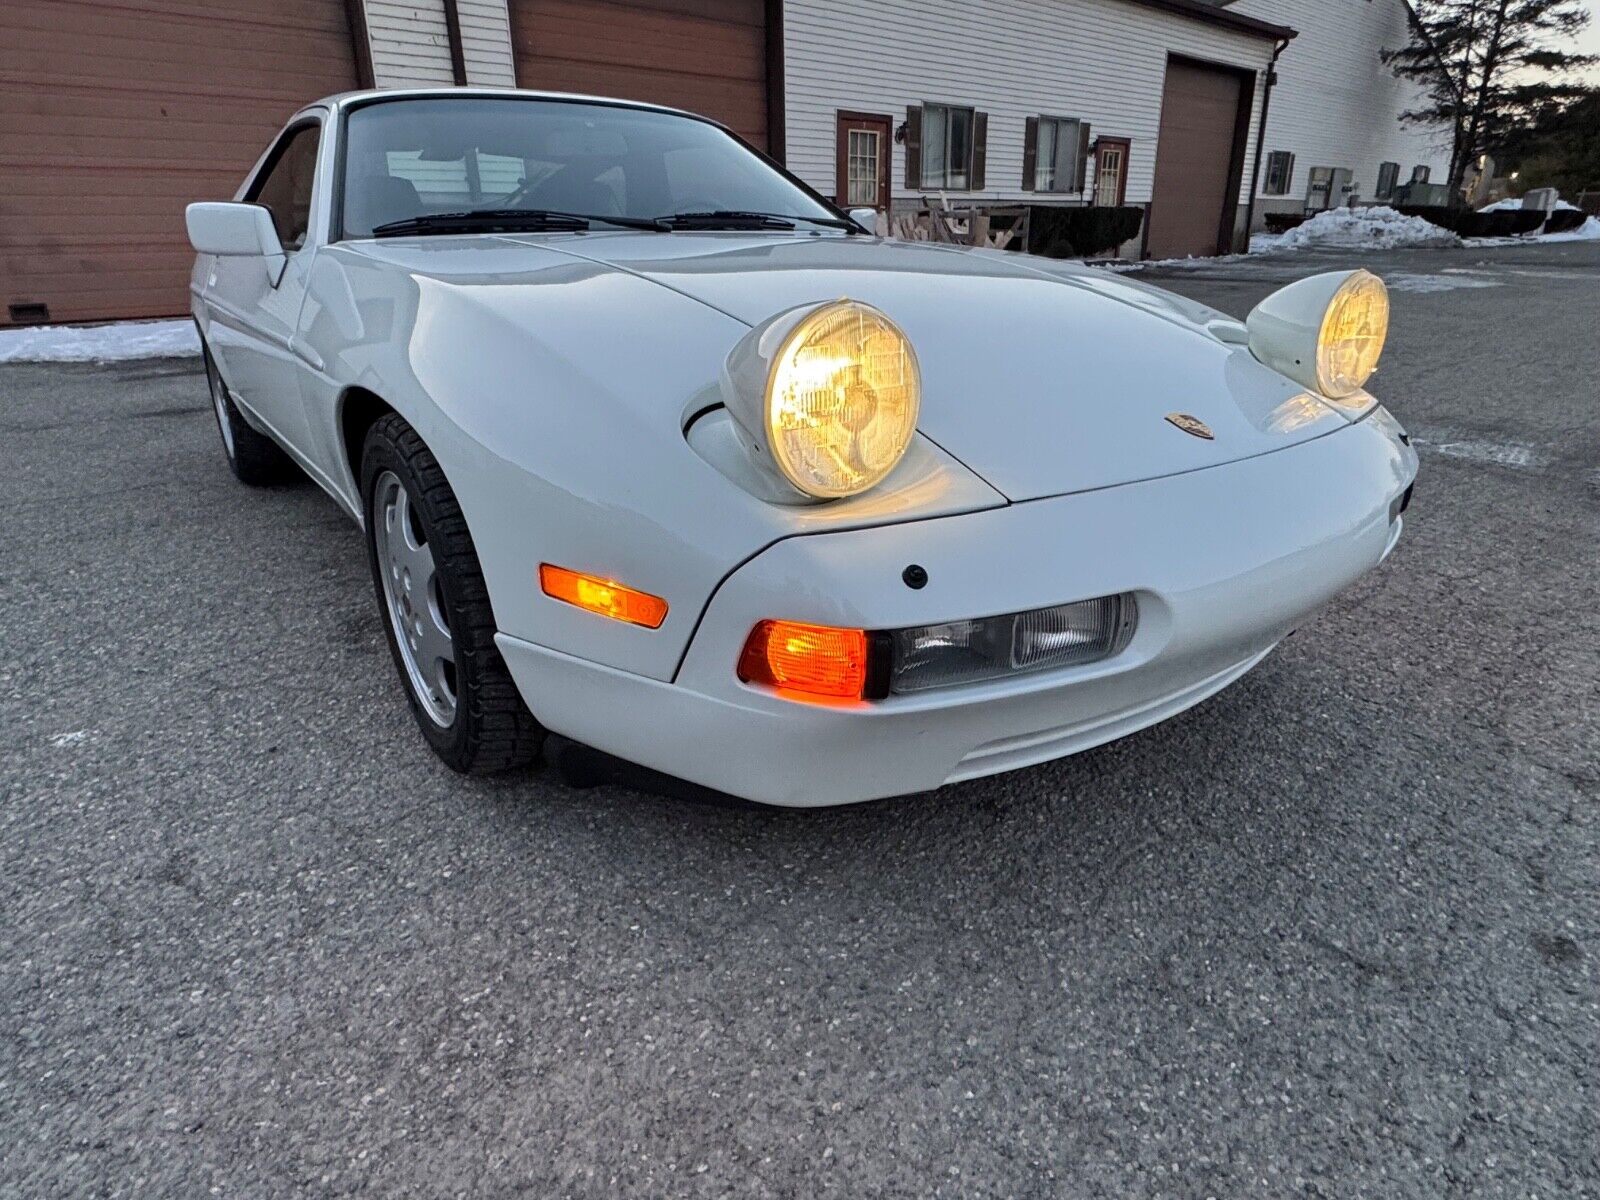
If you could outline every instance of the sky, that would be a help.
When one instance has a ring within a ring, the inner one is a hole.
[[[1590,24],[1580,37],[1578,49],[1582,52],[1600,55],[1600,0],[1589,0],[1588,6],[1593,14]],[[1587,70],[1587,79],[1600,87],[1600,64]]]

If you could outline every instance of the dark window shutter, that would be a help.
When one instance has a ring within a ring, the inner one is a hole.
[[[1078,164],[1078,171],[1076,191],[1081,194],[1086,192],[1088,179],[1088,165],[1091,154],[1091,124],[1085,121],[1080,123],[1080,130]]]
[[[922,168],[921,141],[923,109],[919,106],[907,108],[905,127],[905,185],[910,190],[920,190],[922,183]]]
[[[1283,193],[1288,194],[1292,191],[1295,160],[1295,155],[1291,152],[1285,155],[1286,163],[1283,178]]]
[[[1022,181],[1022,189],[1026,191],[1036,190],[1036,182],[1039,124],[1039,117],[1027,117],[1025,124],[1025,136],[1023,152]]]
[[[985,188],[986,163],[987,113],[975,111],[973,121],[973,130],[971,190],[978,191]]]

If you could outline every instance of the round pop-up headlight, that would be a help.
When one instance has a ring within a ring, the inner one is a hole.
[[[920,402],[920,376],[916,356],[905,334],[882,312],[861,302],[842,300],[779,315],[751,332],[729,356],[722,383],[730,412],[752,442],[754,451],[806,498],[829,499],[859,494],[881,481],[902,459],[915,432]]]
[[[1251,351],[1260,361],[1306,387],[1334,400],[1345,400],[1360,393],[1377,368],[1386,340],[1389,321],[1389,303],[1386,287],[1378,277],[1364,270],[1320,274],[1287,286],[1265,299],[1247,318]]]

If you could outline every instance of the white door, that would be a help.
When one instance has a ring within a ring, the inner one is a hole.
[[[1121,186],[1125,149],[1123,145],[1111,143],[1099,145],[1095,194],[1095,206],[1114,207],[1121,204]]]
[[[210,318],[208,339],[226,384],[238,404],[282,442],[302,456],[309,451],[309,423],[299,384],[304,365],[290,348],[305,297],[313,249],[306,246],[321,122],[309,119],[284,132],[243,199],[268,207],[287,256],[287,265],[275,285],[261,257],[221,257],[215,258],[202,295]]]

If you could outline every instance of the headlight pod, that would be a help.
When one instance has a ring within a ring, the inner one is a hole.
[[[876,485],[900,462],[915,432],[920,404],[920,373],[915,353],[904,333],[885,314],[864,303],[844,299],[781,313],[748,333],[730,354],[723,370],[722,387],[728,410],[750,442],[758,460],[806,497],[820,500],[856,495]]]
[[[1260,362],[1332,400],[1344,400],[1359,394],[1376,369],[1385,345],[1389,321],[1389,304],[1386,286],[1378,277],[1364,270],[1321,274],[1297,282],[1275,292],[1254,309],[1247,320],[1250,351]]]

